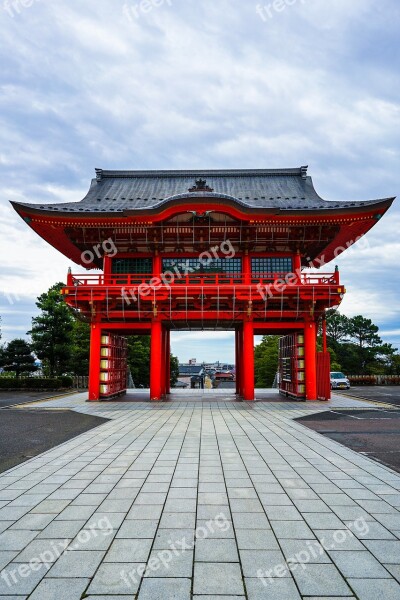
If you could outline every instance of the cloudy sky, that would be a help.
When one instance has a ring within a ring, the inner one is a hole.
[[[112,0],[0,0],[1,103],[0,142],[0,311],[4,341],[26,333],[35,310],[34,298],[56,281],[64,280],[69,263],[29,229],[9,207],[9,199],[31,202],[78,201],[85,195],[96,166],[110,169],[249,168],[293,167],[307,164],[319,194],[329,200],[366,200],[399,194],[400,107],[399,52],[400,5],[398,0],[281,0],[277,3],[236,0]],[[376,321],[385,340],[400,345],[399,299],[400,206],[398,202],[361,244],[338,261],[348,293],[341,310],[350,316],[361,313]],[[212,351],[207,334],[175,334],[173,349],[183,361],[189,358],[233,360],[232,335],[212,333]]]

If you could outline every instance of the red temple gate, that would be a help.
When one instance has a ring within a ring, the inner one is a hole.
[[[274,334],[283,336],[280,366],[282,393],[312,401],[327,396],[328,367],[326,347],[323,359],[316,351],[317,328],[327,309],[338,306],[346,292],[337,269],[326,272],[325,266],[368,231],[390,207],[393,198],[368,202],[328,202],[318,196],[304,166],[299,169],[266,170],[188,171],[97,171],[88,193],[81,202],[49,205],[12,204],[33,230],[77,264],[87,269],[100,269],[101,273],[69,274],[63,292],[66,302],[91,323],[91,343],[89,399],[94,401],[123,393],[126,388],[124,373],[126,363],[125,336],[132,334],[151,334],[150,399],[159,401],[169,393],[170,331],[191,329],[235,330],[237,394],[245,400],[254,400],[254,335]]]

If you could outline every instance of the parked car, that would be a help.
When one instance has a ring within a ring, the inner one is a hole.
[[[186,388],[188,387],[188,383],[184,382],[178,380],[175,384],[174,387],[175,388]]]
[[[348,378],[342,373],[340,372],[331,372],[330,375],[331,389],[350,389],[350,382]]]

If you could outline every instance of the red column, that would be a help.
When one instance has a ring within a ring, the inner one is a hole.
[[[150,365],[150,400],[162,400],[162,367],[163,369],[162,360],[162,325],[160,320],[153,320],[151,328],[151,342]]]
[[[255,396],[254,391],[254,328],[253,321],[244,321],[243,330],[243,376],[242,380],[243,388],[243,399],[249,401],[254,400]]]
[[[316,358],[317,326],[315,321],[306,321],[304,330],[305,340],[305,368],[306,400],[311,401],[317,400],[317,379]]]
[[[239,333],[238,329],[235,329],[235,368],[236,390],[236,394],[240,395],[240,385],[239,374],[241,370],[241,367],[239,357]]]
[[[296,275],[299,278],[297,279],[301,279],[301,256],[299,252],[299,250],[296,255],[294,257],[293,266],[293,270]]]
[[[250,284],[251,282],[251,275],[252,271],[251,266],[251,258],[247,250],[245,253],[242,260],[242,270],[244,278],[244,283],[246,284]]]
[[[161,257],[158,253],[154,255],[153,260],[153,276],[156,277],[160,277],[162,269],[162,264]]]
[[[90,347],[89,377],[89,388],[88,401],[98,401],[100,398],[100,362],[101,358],[100,354],[101,344],[101,334],[102,336],[101,324],[96,322],[91,324]]]
[[[166,364],[165,368],[166,374],[166,389],[165,393],[170,395],[170,380],[171,378],[170,359],[171,354],[170,349],[170,331],[168,328],[166,331]]]
[[[326,353],[327,353],[328,349],[327,344],[327,327],[326,318],[324,314],[322,322],[322,332],[323,348],[323,352]]]

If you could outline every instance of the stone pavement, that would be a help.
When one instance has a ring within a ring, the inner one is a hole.
[[[110,418],[108,422],[0,475],[0,600],[79,600],[84,597],[92,600],[245,599],[267,599],[278,600],[354,598],[361,600],[400,600],[400,475],[300,425],[292,419],[335,406],[355,408],[372,406],[367,403],[337,396],[329,403],[259,402],[252,404],[231,401],[225,393],[186,402],[189,392],[174,396],[171,402],[156,404],[137,402],[86,404],[83,393],[32,406],[60,409],[60,428],[63,408]]]

